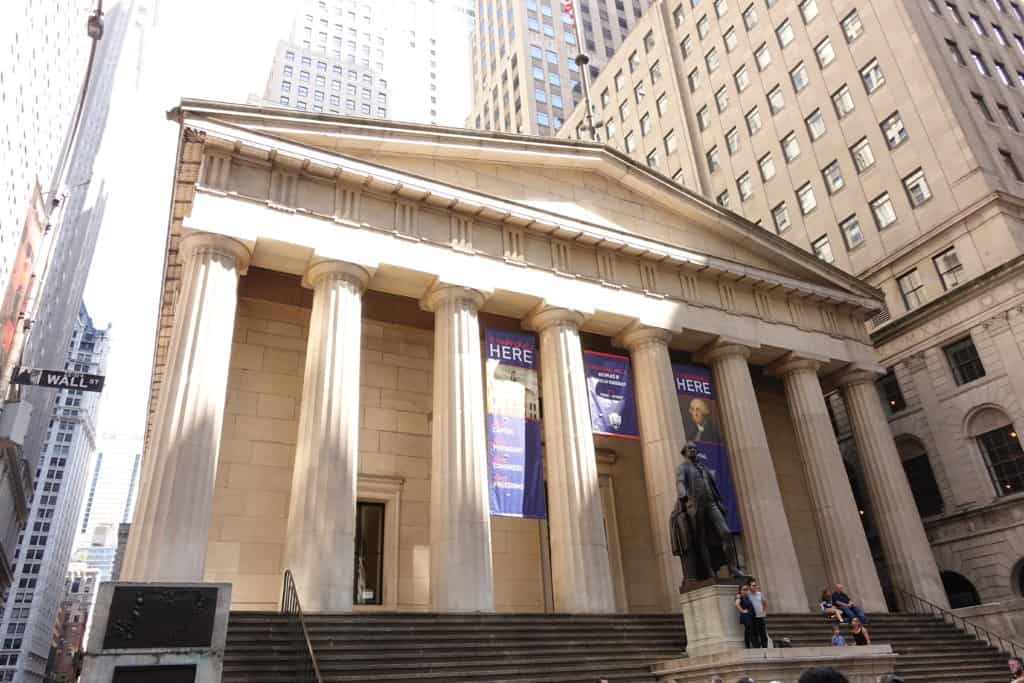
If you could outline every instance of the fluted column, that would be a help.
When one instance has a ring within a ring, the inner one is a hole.
[[[435,313],[430,528],[430,581],[432,610],[439,612],[494,612],[494,600],[482,362],[478,311],[484,297],[475,290],[443,285],[433,289],[424,299],[424,306]]]
[[[829,584],[843,583],[864,609],[870,612],[886,612],[887,607],[880,583],[841,454],[832,429],[818,375],[820,364],[814,360],[791,357],[774,367],[774,373],[782,377],[811,502]]]
[[[303,282],[314,291],[307,346],[298,435],[292,481],[284,567],[292,569],[303,608],[308,611],[350,611],[353,603],[356,506],[357,499],[361,318],[362,294],[370,275],[360,266],[336,261],[323,261],[309,268]]]
[[[854,369],[836,378],[842,391],[870,498],[874,521],[878,529],[890,574],[897,587],[948,609],[948,601],[932,551],[875,387],[875,373]],[[903,603],[908,609],[914,606]]]
[[[704,358],[712,367],[742,524],[742,532],[747,552],[747,571],[757,577],[769,596],[775,612],[806,612],[809,604],[794,546],[747,361],[751,349],[740,344],[717,344],[704,353]]]
[[[579,335],[580,315],[570,310],[555,308],[543,308],[534,314],[528,323],[539,332],[549,517],[553,592],[556,611],[572,613],[610,613],[615,611],[614,598],[590,417],[588,397]]]
[[[237,298],[238,277],[248,267],[249,251],[241,242],[218,235],[194,233],[181,240],[178,253],[182,266],[175,316],[153,427],[148,457],[124,566],[124,581],[198,582],[203,580],[213,493],[220,444]]]
[[[680,452],[685,440],[683,423],[674,382],[668,345],[672,335],[669,331],[655,328],[640,327],[629,330],[620,341],[631,353],[645,478],[653,538],[653,549],[657,563],[665,608],[675,611],[679,609],[678,593],[683,577],[680,560],[672,554],[669,524],[669,518],[677,501],[676,468],[681,461]]]

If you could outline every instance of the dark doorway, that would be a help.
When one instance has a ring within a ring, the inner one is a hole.
[[[385,503],[358,502],[356,518],[354,587],[354,604],[363,605],[383,605],[383,560]]]
[[[972,583],[965,577],[955,572],[949,571],[942,571],[941,576],[944,588],[946,592],[952,609],[974,606],[981,604],[980,596]]]

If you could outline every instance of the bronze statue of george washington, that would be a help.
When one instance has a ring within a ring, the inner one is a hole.
[[[688,581],[702,581],[714,578],[721,566],[727,566],[732,577],[737,578],[744,576],[738,564],[733,538],[726,519],[726,510],[712,473],[705,465],[706,456],[698,451],[697,446],[691,441],[686,444],[681,452],[683,459],[676,471],[678,499],[670,518],[671,545],[673,554],[681,558],[684,580],[680,588],[681,592]]]

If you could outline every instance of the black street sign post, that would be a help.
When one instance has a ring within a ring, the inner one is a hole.
[[[83,391],[102,392],[105,380],[104,376],[58,370],[43,370],[27,368],[19,368],[14,371],[13,384],[38,386],[47,388],[66,389],[75,389]]]

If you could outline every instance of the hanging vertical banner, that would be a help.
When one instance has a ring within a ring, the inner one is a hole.
[[[633,392],[631,368],[629,357],[592,351],[584,351],[583,355],[593,433],[602,435],[633,439],[639,439],[635,401]]]
[[[533,335],[512,331],[485,329],[488,469],[490,496],[490,510],[493,515],[533,518],[545,518],[546,502],[542,468],[539,389],[536,365],[536,339]]]
[[[687,439],[696,442],[699,451],[707,457],[706,465],[713,474],[725,507],[729,527],[735,533],[740,532],[740,521],[725,443],[721,432],[715,392],[710,368],[699,366],[673,364],[673,375]]]

